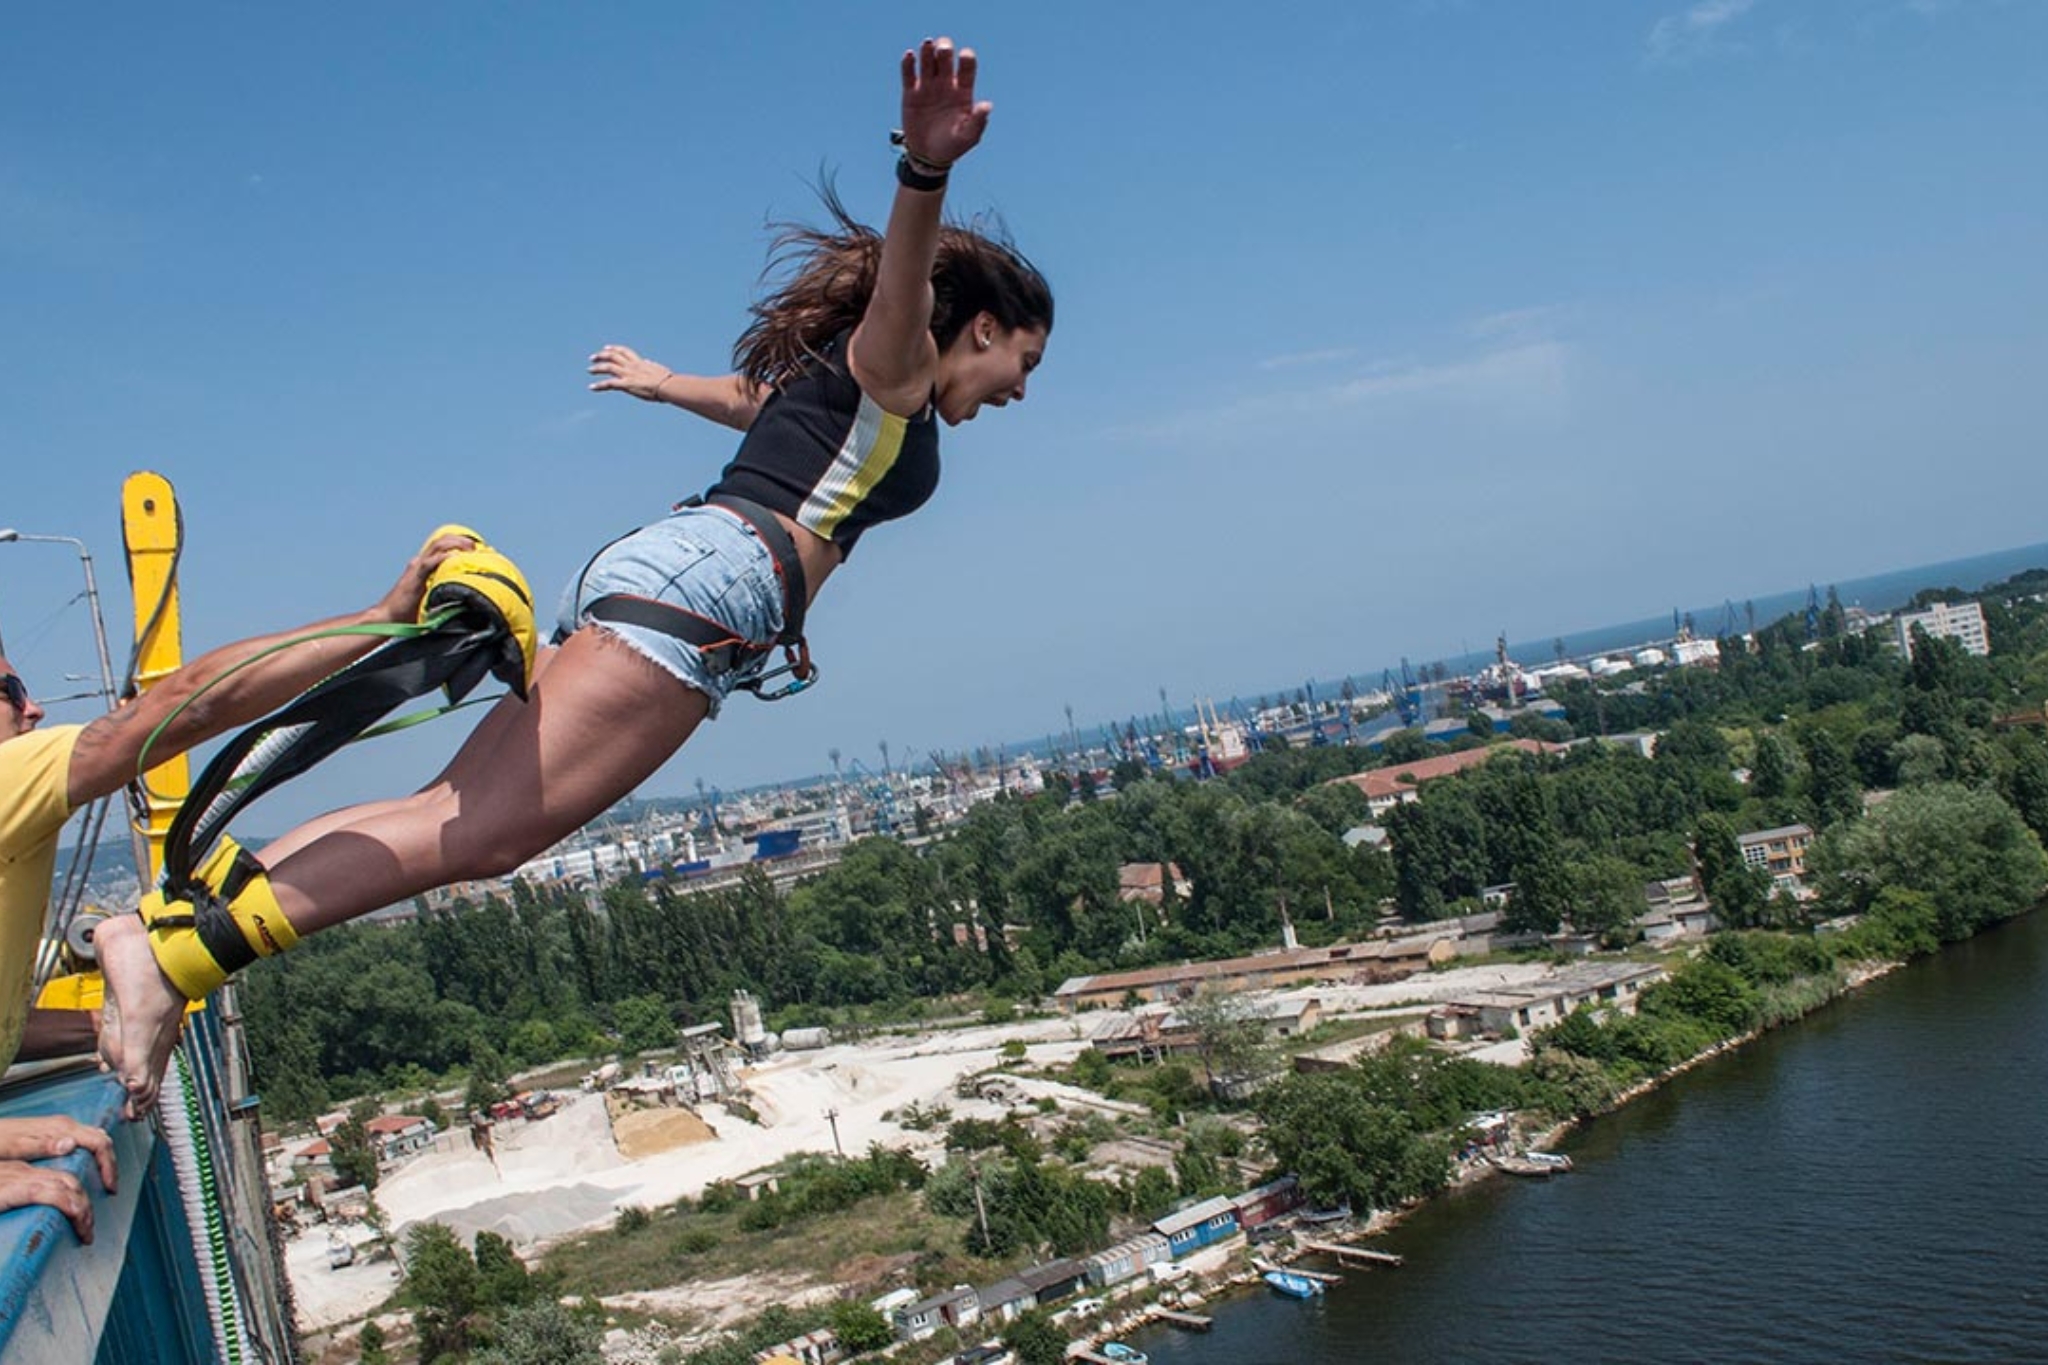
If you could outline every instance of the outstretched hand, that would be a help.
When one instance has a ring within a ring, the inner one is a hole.
[[[973,99],[978,60],[973,50],[965,47],[956,53],[950,37],[927,38],[916,51],[906,51],[902,58],[902,126],[905,148],[919,160],[939,166],[949,165],[977,145],[986,130],[993,104]]]
[[[642,357],[630,347],[608,343],[591,356],[588,372],[602,377],[588,386],[593,392],[620,391],[645,401],[656,400],[660,386],[674,374],[668,367]]]

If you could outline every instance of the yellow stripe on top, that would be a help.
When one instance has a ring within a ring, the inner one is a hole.
[[[901,451],[909,419],[886,411],[864,392],[855,419],[846,439],[796,515],[798,523],[828,541],[842,521],[867,497],[891,470]]]

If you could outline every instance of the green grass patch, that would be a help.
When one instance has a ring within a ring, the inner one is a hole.
[[[657,1211],[641,1226],[591,1233],[556,1246],[544,1257],[543,1266],[562,1274],[562,1293],[604,1295],[660,1288],[691,1280],[712,1280],[759,1274],[798,1275],[826,1282],[840,1279],[849,1265],[915,1258],[920,1281],[938,1285],[961,1279],[980,1282],[998,1269],[965,1254],[959,1222],[929,1214],[917,1192],[876,1195],[838,1211],[795,1220],[771,1229],[748,1229],[748,1203],[716,1213]]]

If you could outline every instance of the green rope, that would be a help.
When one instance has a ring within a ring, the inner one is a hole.
[[[456,615],[460,609],[450,608],[420,623],[370,623],[329,628],[292,637],[260,651],[230,668],[198,689],[175,708],[152,730],[137,754],[137,779],[140,783],[152,765],[148,755],[167,729],[187,710],[212,690],[244,670],[284,650],[322,639],[356,636],[389,639],[408,639],[431,633]],[[160,794],[150,791],[149,796],[159,798]]]
[[[173,1054],[184,1080],[184,1107],[191,1134],[204,1211],[204,1229],[215,1277],[216,1295],[221,1312],[223,1345],[229,1365],[239,1365],[243,1357],[240,1349],[241,1329],[232,1258],[221,1209],[220,1196],[205,1115],[200,1104],[197,1081],[182,1052]]]

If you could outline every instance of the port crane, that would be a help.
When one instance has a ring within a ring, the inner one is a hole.
[[[871,814],[872,833],[879,835],[894,836],[899,823],[895,794],[889,780],[867,768],[857,757],[849,760],[849,771],[862,795],[867,801]]]
[[[1422,721],[1422,700],[1420,688],[1409,660],[1404,656],[1400,661],[1400,673],[1397,681],[1391,669],[1383,671],[1383,687],[1391,696],[1403,726],[1412,729]]]

